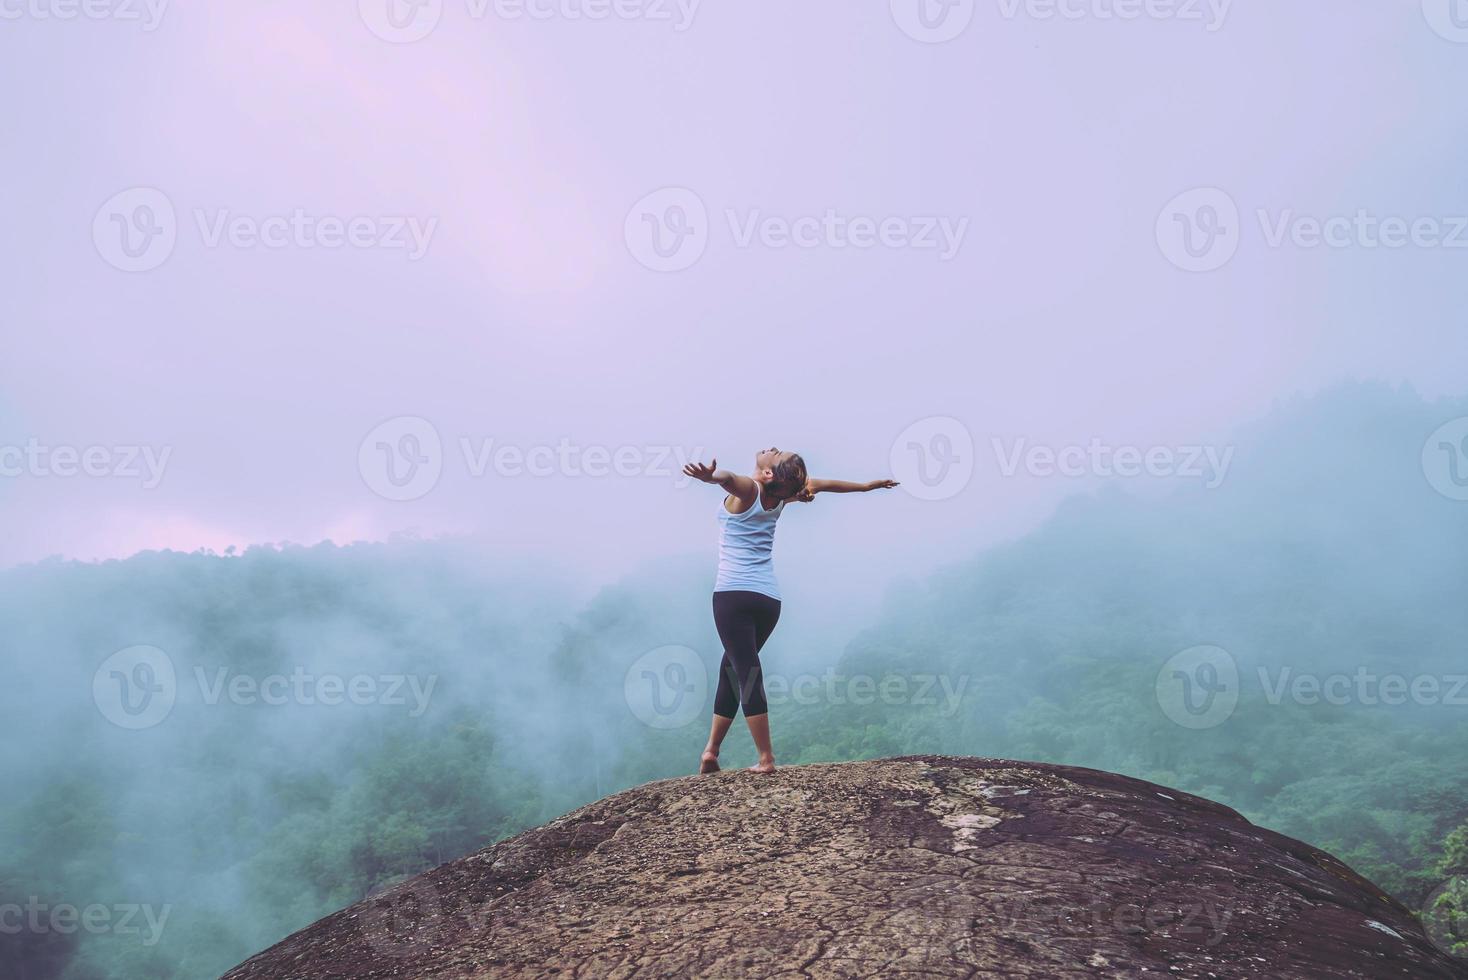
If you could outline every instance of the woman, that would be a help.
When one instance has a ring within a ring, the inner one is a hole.
[[[727,492],[717,515],[721,526],[718,570],[713,597],[714,621],[724,648],[709,740],[701,759],[700,774],[719,771],[718,757],[721,744],[741,705],[760,757],[751,771],[770,774],[775,768],[758,653],[771,634],[780,616],[781,600],[773,570],[772,553],[775,526],[787,500],[811,501],[817,493],[863,492],[898,486],[892,479],[865,483],[810,479],[800,455],[771,448],[757,453],[753,475],[745,476],[717,469],[717,459],[708,465],[693,462],[684,467],[684,474],[706,483],[719,485]]]

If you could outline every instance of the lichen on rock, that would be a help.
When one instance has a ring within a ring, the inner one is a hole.
[[[1330,855],[1253,825],[1226,806],[1114,774],[1059,766],[956,757],[909,758],[783,768],[771,777],[736,771],[652,783],[597,801],[545,825],[418,876],[311,925],[227,973],[227,979],[410,977],[837,977],[958,976],[1251,978],[1261,977],[1468,977],[1468,969],[1433,946],[1409,912]]]

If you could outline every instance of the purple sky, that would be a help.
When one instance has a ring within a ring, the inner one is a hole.
[[[781,539],[781,569],[852,597],[1033,526],[1064,496],[1105,477],[1090,454],[1082,476],[1046,475],[1043,457],[1006,476],[1004,460],[1027,449],[1225,447],[1234,426],[1267,412],[1272,399],[1354,377],[1412,382],[1424,395],[1463,394],[1468,335],[1463,324],[1468,203],[1463,154],[1468,47],[1443,2],[1156,5],[1166,16],[1105,16],[1147,6],[1112,0],[961,3],[918,20],[914,3],[697,4],[623,0],[606,19],[573,19],[581,0],[499,5],[450,0],[386,17],[386,0],[155,5],[98,0],[101,17],[62,19],[68,0],[14,0],[0,21],[0,78],[6,86],[3,354],[0,358],[0,564],[261,542],[377,539],[401,530],[479,533],[493,553],[569,566],[591,584],[669,554],[713,553],[715,490],[679,485],[668,449],[742,468],[767,444],[802,451],[815,474],[864,480],[899,471],[914,492],[817,501]],[[961,461],[924,489],[911,443]],[[386,484],[386,454],[423,457],[418,484]],[[1196,247],[1214,224],[1225,234],[1190,257],[1169,201],[1185,201]],[[635,476],[588,476],[602,450]],[[384,40],[394,22],[432,31],[410,44]],[[514,449],[549,467],[548,476],[522,473]],[[1312,246],[1312,219],[1325,223],[1334,244]],[[925,44],[923,23],[956,37]],[[1152,473],[1162,487],[1191,477]]]

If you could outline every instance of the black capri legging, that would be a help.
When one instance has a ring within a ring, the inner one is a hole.
[[[733,719],[742,704],[746,717],[765,714],[768,709],[762,678],[762,669],[758,654],[776,626],[782,605],[779,600],[754,591],[718,591],[713,594],[713,612],[715,623],[724,651],[714,703],[714,714]]]

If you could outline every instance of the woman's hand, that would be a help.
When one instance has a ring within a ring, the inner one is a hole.
[[[865,487],[868,491],[880,489],[887,489],[896,487],[900,485],[899,481],[888,479],[869,482]]]
[[[688,463],[683,468],[684,475],[708,484],[716,483],[715,477],[717,463],[716,459],[707,465],[700,463]]]

